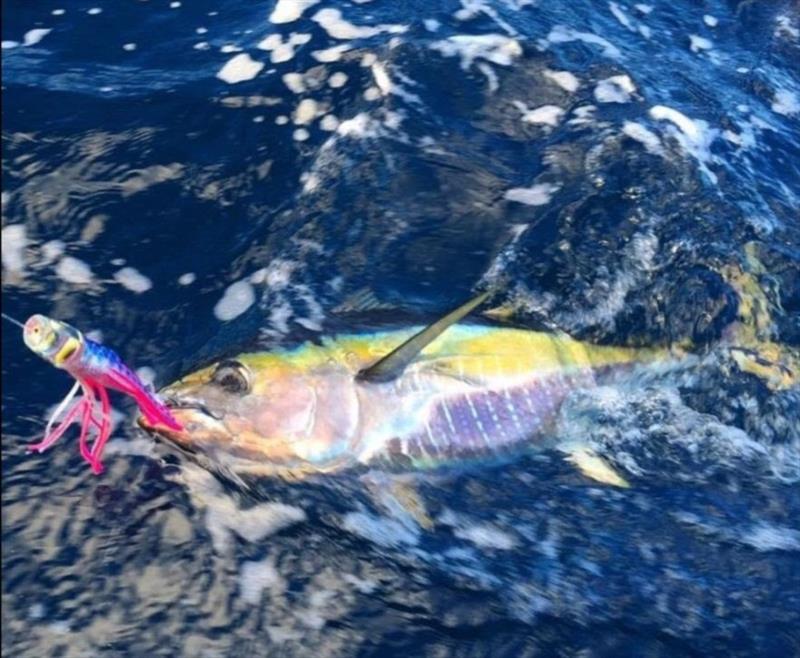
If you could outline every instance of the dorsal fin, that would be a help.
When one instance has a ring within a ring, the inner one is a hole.
[[[386,382],[398,377],[422,350],[449,327],[461,320],[489,297],[490,292],[484,292],[464,304],[427,327],[410,338],[371,366],[360,371],[357,376],[357,380],[375,383]]]

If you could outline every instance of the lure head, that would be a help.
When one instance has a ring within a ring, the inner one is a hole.
[[[358,406],[352,374],[334,366],[312,372],[281,355],[253,354],[222,361],[190,374],[159,392],[183,430],[177,431],[152,423],[142,416],[137,420],[140,426],[224,470],[240,473],[292,476],[333,468],[348,454],[347,449],[357,426]]]
[[[76,329],[65,323],[38,314],[30,317],[24,325],[23,338],[27,347],[37,354],[57,367],[65,367],[66,363],[78,352],[83,343],[82,334]]]

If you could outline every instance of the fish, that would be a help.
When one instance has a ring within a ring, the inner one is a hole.
[[[337,335],[323,338],[320,342],[266,352],[241,354],[193,372],[162,389],[161,396],[182,428],[178,431],[140,415],[138,425],[222,472],[239,475],[276,476],[293,479],[362,467],[395,470],[427,469],[458,462],[505,459],[529,447],[545,445],[564,399],[574,390],[591,387],[641,363],[670,359],[669,349],[604,346],[581,342],[562,332],[545,332],[460,321],[488,298],[484,292],[429,326]],[[578,441],[568,452],[569,460],[594,479],[626,487],[625,479]]]

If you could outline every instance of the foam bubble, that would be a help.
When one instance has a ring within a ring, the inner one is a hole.
[[[339,122],[336,116],[329,114],[321,118],[319,126],[322,130],[330,132],[335,130],[339,127]]]
[[[269,557],[261,561],[246,561],[242,563],[239,575],[239,590],[242,600],[253,605],[259,604],[265,590],[277,589],[282,591],[285,587],[285,581],[276,570],[273,557]]]
[[[416,545],[419,540],[419,530],[392,519],[384,518],[361,512],[351,512],[346,514],[343,520],[343,526],[346,530],[380,546],[388,547],[406,545]]]
[[[296,108],[293,115],[293,120],[296,125],[305,125],[311,123],[316,117],[319,111],[319,105],[314,99],[306,98],[301,101]]]
[[[496,34],[487,34],[483,35],[456,35],[442,41],[438,41],[431,44],[430,48],[439,51],[445,56],[460,56],[462,69],[467,70],[476,59],[482,59],[498,65],[508,66],[517,58],[522,55],[522,48],[517,40],[504,35]]]
[[[381,96],[380,89],[374,86],[371,86],[365,90],[363,94],[363,98],[368,101],[373,101],[378,100]]]
[[[270,35],[261,41],[256,47],[263,50],[271,51],[271,56],[270,58],[272,63],[282,63],[293,59],[296,47],[308,43],[311,39],[311,35],[306,33],[292,33],[284,43],[281,34],[274,34]]]
[[[348,78],[347,74],[341,72],[337,72],[332,74],[328,80],[328,85],[332,88],[340,88],[344,86],[347,82]]]
[[[310,135],[309,131],[304,128],[299,128],[293,131],[293,139],[296,141],[301,142],[305,141],[309,139]]]
[[[293,22],[299,19],[306,10],[320,1],[318,0],[279,0],[269,17],[269,21],[275,24],[283,24]]]
[[[231,44],[226,44],[220,48],[220,52],[226,54],[230,53],[241,52],[242,50],[241,48],[235,45]]]
[[[627,75],[615,75],[600,81],[594,89],[594,97],[598,102],[607,103],[625,103],[630,101],[631,94],[636,91],[636,87]]]
[[[77,258],[69,256],[65,256],[56,264],[55,273],[59,278],[68,283],[80,285],[86,285],[92,282],[93,274],[88,264]]]
[[[43,244],[41,248],[42,256],[45,263],[49,263],[53,262],[59,258],[64,254],[66,247],[65,243],[59,239],[54,239]],[[5,251],[5,245],[3,247]]]
[[[0,49],[5,50],[13,49],[20,46],[19,42],[11,40],[3,40],[0,44]]]
[[[102,9],[97,7],[93,7],[95,8],[90,8],[87,12],[87,14],[92,15],[98,15],[102,13]]]
[[[123,50],[130,52],[136,50],[137,46],[135,43],[127,43],[122,46]]]
[[[233,84],[252,79],[263,69],[264,64],[253,60],[246,52],[235,56],[228,61],[217,74],[217,78],[229,84]]]
[[[490,524],[466,524],[454,531],[455,535],[472,543],[480,548],[492,548],[502,550],[509,550],[515,547],[517,542],[513,536]]]
[[[693,52],[697,53],[703,50],[710,50],[713,46],[712,42],[708,39],[694,34],[689,34],[690,42],[690,48]]]
[[[800,551],[800,532],[792,528],[760,524],[743,533],[741,539],[746,543],[761,551],[771,551],[775,550],[794,551]]]
[[[718,19],[712,15],[706,14],[703,16],[703,20],[706,25],[710,27],[716,27],[718,24]]]
[[[505,199],[511,201],[528,205],[537,206],[544,205],[550,202],[554,193],[560,189],[560,186],[548,183],[535,184],[528,188],[512,188],[507,191],[504,196]]]
[[[2,266],[9,271],[14,272],[19,272],[23,270],[25,265],[25,250],[28,243],[24,224],[12,224],[2,228],[1,238],[2,240]]]
[[[429,18],[430,19],[424,19],[423,23],[425,27],[428,31],[433,32],[437,31],[441,27],[441,23],[438,20]]]
[[[564,110],[558,106],[552,105],[546,105],[530,110],[525,110],[521,120],[527,123],[542,125],[547,125],[553,127],[557,126],[564,114]]]
[[[282,76],[282,80],[289,90],[296,94],[302,94],[306,89],[302,74],[298,73],[288,73]]]
[[[544,72],[544,76],[552,80],[563,89],[569,92],[574,92],[579,88],[580,83],[577,77],[571,73],[566,71],[554,71],[546,69]]]
[[[220,321],[229,321],[236,318],[247,310],[255,302],[256,296],[252,285],[247,280],[241,280],[230,285],[226,290],[223,296],[214,308],[214,314]]]
[[[113,274],[114,279],[124,287],[129,290],[136,293],[142,293],[152,288],[152,281],[133,267],[124,267]]]
[[[33,29],[26,32],[23,38],[23,46],[30,46],[34,45],[38,43],[48,34],[52,31],[51,29],[37,28],[38,29]]]
[[[154,370],[147,366],[136,369],[136,374],[142,382],[146,385],[152,385],[155,381],[156,374]]]
[[[65,14],[65,10],[60,8],[59,9],[55,9],[50,13],[55,16],[60,16]]]
[[[280,115],[275,118],[275,124],[278,125],[284,125],[288,123],[289,121],[289,117],[285,115]]]
[[[710,145],[719,133],[717,129],[710,129],[708,123],[702,120],[693,120],[673,108],[661,105],[651,107],[649,111],[650,116],[657,120],[665,120],[670,122],[678,129],[671,132],[683,149],[698,161],[702,169],[708,176],[712,182],[716,183],[717,177],[704,164],[711,159]]]
[[[178,279],[178,283],[184,286],[192,284],[196,280],[196,276],[193,272],[189,272],[181,275]]]
[[[795,93],[786,89],[781,89],[776,91],[771,107],[774,112],[787,116],[794,115],[800,113],[800,101]]]
[[[356,26],[342,18],[341,10],[331,8],[325,8],[317,12],[312,18],[331,38],[343,40],[347,40],[372,37],[382,33],[402,33],[408,30],[407,26],[397,25]]]
[[[644,145],[646,150],[651,153],[659,155],[663,155],[664,152],[659,137],[654,133],[638,123],[630,121],[625,121],[623,128],[623,133]]]
[[[643,14],[647,15],[653,11],[653,6],[646,4],[640,3],[633,5],[637,10]]]
[[[313,58],[322,63],[332,63],[340,60],[345,52],[349,51],[352,47],[348,44],[340,45],[321,50],[313,51],[311,54]]]

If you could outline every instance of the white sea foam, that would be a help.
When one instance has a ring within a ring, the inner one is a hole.
[[[654,133],[645,127],[638,123],[630,121],[625,121],[623,125],[623,133],[644,145],[646,150],[652,154],[663,155],[664,151],[659,137]]]
[[[347,83],[348,77],[344,72],[339,71],[332,74],[328,80],[328,85],[332,88],[341,88]]]
[[[626,103],[630,101],[631,95],[637,90],[629,76],[623,74],[610,77],[600,81],[596,86],[594,90],[594,96],[597,101],[603,103]]]
[[[281,63],[289,61],[295,56],[295,51],[296,47],[306,44],[311,40],[311,35],[307,33],[291,33],[285,42],[280,34],[272,34],[263,39],[257,46],[257,48],[271,52],[270,59],[272,63]]]
[[[236,318],[247,310],[256,300],[255,292],[250,282],[246,280],[241,280],[230,285],[226,290],[223,296],[214,308],[214,314],[220,321],[229,321]]]
[[[264,67],[264,63],[255,61],[246,53],[237,54],[227,62],[217,74],[218,78],[229,84],[233,84],[249,80],[254,79]]]
[[[25,224],[11,224],[2,228],[2,264],[3,268],[11,272],[21,272],[25,266],[25,251],[28,243]]]
[[[693,52],[697,53],[706,50],[710,50],[713,46],[712,42],[708,39],[694,34],[689,34],[690,42],[690,48]]]
[[[340,10],[332,8],[327,8],[317,11],[312,18],[332,39],[349,40],[361,38],[367,38],[384,33],[404,33],[408,28],[403,25],[390,24],[370,26],[357,26],[344,19]]]
[[[775,112],[787,116],[794,115],[800,113],[800,101],[797,94],[787,89],[778,89],[775,93],[771,108]]]
[[[51,29],[37,28],[38,29],[33,29],[26,32],[23,38],[23,46],[30,46],[34,45],[38,43],[48,34],[52,31]]]
[[[718,24],[718,19],[712,15],[706,14],[703,17],[704,22],[707,26],[712,27],[716,27]]]
[[[309,131],[304,128],[299,128],[293,131],[293,139],[296,141],[301,142],[305,141],[309,139],[310,135]]]
[[[124,287],[129,290],[136,293],[142,293],[152,288],[152,281],[133,267],[124,267],[113,274],[114,279]]]
[[[533,124],[544,125],[554,127],[558,125],[564,114],[564,110],[560,107],[553,105],[544,105],[529,111],[522,103],[516,102],[515,104],[523,112],[522,121]]]
[[[282,80],[289,90],[296,94],[300,94],[306,92],[306,87],[303,74],[297,73],[287,73],[282,76]]]
[[[0,44],[0,49],[4,50],[8,50],[19,47],[20,43],[16,41],[12,40],[3,40]]]
[[[578,78],[573,74],[567,71],[553,71],[546,68],[543,73],[548,78],[552,80],[563,89],[571,93],[576,91],[580,85]]]
[[[610,11],[619,22],[625,27],[631,31],[637,31],[633,20],[627,15],[619,4],[613,1],[608,3]]]
[[[522,55],[522,48],[517,40],[504,35],[496,34],[486,34],[482,35],[456,35],[444,40],[431,43],[431,49],[439,51],[445,56],[460,56],[462,69],[467,70],[476,59],[482,59],[497,65],[508,66],[517,58]]]
[[[144,366],[139,368],[135,371],[140,380],[146,385],[151,385],[154,383],[156,375],[155,371],[151,368],[147,366]]]
[[[293,22],[299,19],[308,8],[318,3],[320,0],[278,0],[272,12],[269,17],[269,21],[275,24],[283,24]]]
[[[699,165],[713,183],[717,183],[717,176],[709,170],[706,163],[712,160],[710,146],[719,133],[718,129],[711,129],[706,121],[700,120],[694,120],[674,109],[663,105],[657,105],[648,110],[652,119],[669,121],[675,127],[671,129],[671,134],[678,142],[686,153],[691,155],[698,161]]]
[[[552,197],[561,187],[550,183],[535,184],[528,188],[512,188],[507,191],[503,197],[507,200],[529,205],[536,206],[545,205],[551,201]]]
[[[91,269],[87,263],[77,258],[69,256],[64,256],[57,264],[55,270],[57,276],[65,282],[78,285],[86,285],[92,282],[93,278],[93,274]]]
[[[749,529],[741,535],[741,539],[746,543],[761,551],[772,551],[776,550],[791,551],[800,551],[800,531],[792,528],[764,524],[760,524]]]
[[[552,29],[546,38],[547,43],[554,44],[579,41],[592,45],[599,46],[606,57],[613,59],[621,59],[622,55],[618,48],[606,39],[599,36],[593,33],[578,31],[559,24]]]
[[[183,286],[186,286],[191,284],[196,280],[196,276],[193,272],[189,272],[181,275],[178,279],[178,283]]]
[[[331,47],[326,49],[313,51],[311,54],[313,58],[322,63],[332,63],[340,60],[345,53],[352,49],[352,46],[348,44],[342,44],[340,45]]]
[[[362,512],[352,512],[346,514],[343,520],[343,526],[346,530],[378,545],[387,547],[419,544],[419,530],[413,526],[409,526],[393,519],[380,517]]]
[[[318,115],[320,111],[320,105],[313,99],[307,98],[300,101],[293,114],[293,120],[296,125],[306,125],[312,123]]]
[[[260,603],[265,590],[275,590],[282,593],[287,585],[284,579],[275,568],[275,561],[272,556],[260,561],[246,561],[242,563],[239,574],[239,593],[244,602],[253,605]]]
[[[329,114],[323,117],[320,121],[319,126],[322,130],[330,132],[334,131],[339,127],[339,122],[336,116]]]

